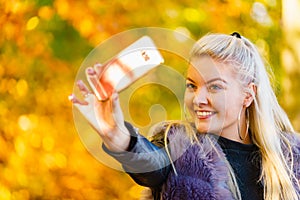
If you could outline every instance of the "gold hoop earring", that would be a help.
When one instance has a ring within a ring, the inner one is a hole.
[[[244,138],[242,138],[240,131],[241,127],[240,129],[240,117],[242,109],[241,109],[238,115],[238,122],[237,127],[238,131],[238,135],[240,139],[240,140],[244,141],[242,140],[246,139],[248,133],[249,125],[249,112],[247,108],[246,110],[246,116],[247,114],[246,119],[246,126],[247,124],[246,129],[246,133]]]

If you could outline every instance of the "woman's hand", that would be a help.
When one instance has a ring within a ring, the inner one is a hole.
[[[119,94],[115,93],[105,101],[98,101],[96,97],[87,87],[81,80],[76,83],[81,93],[84,97],[84,100],[82,100],[73,95],[70,96],[70,99],[75,107],[76,107],[87,120],[89,123],[97,132],[101,137],[105,145],[109,150],[117,152],[124,151],[128,148],[129,143],[130,139],[130,135],[127,129],[124,124],[124,119],[122,111],[120,105],[118,95]],[[98,72],[92,68],[88,68],[87,77],[88,78]]]

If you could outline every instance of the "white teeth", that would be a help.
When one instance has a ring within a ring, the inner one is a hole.
[[[213,114],[213,112],[201,111],[196,111],[196,114],[200,116],[208,116]]]

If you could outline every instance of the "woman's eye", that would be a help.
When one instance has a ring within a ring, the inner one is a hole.
[[[223,89],[223,87],[219,85],[214,84],[209,86],[208,85],[208,89],[213,91],[217,91]]]
[[[187,83],[186,86],[186,88],[191,89],[195,89],[197,87],[195,85],[191,83]]]

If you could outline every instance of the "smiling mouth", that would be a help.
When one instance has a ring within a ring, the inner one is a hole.
[[[195,111],[196,115],[199,119],[205,119],[209,118],[215,114],[215,112],[209,111]]]

